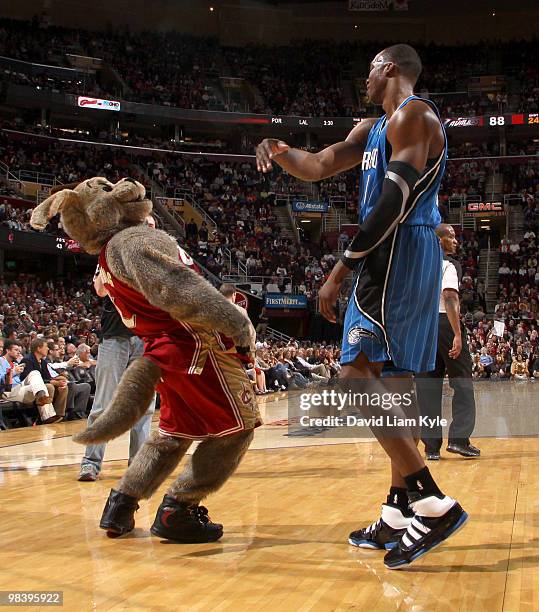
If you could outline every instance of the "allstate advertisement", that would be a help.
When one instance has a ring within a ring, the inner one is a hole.
[[[265,297],[265,307],[271,309],[303,309],[307,308],[307,297],[304,295],[289,294],[273,293],[267,293]]]
[[[293,212],[304,213],[327,213],[329,207],[327,202],[315,201],[293,201],[292,208]]]

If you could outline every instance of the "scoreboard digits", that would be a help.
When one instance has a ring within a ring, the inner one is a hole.
[[[539,126],[539,113],[516,113],[514,114],[488,115],[484,116],[443,118],[444,126],[449,129],[458,128],[468,128],[501,127],[517,125],[524,126]],[[270,124],[275,126],[305,129],[322,128],[350,130],[361,122],[363,118],[355,117],[306,117],[284,116],[272,116],[256,119],[257,124]],[[252,119],[243,118],[233,121],[237,123],[253,123]]]
[[[510,114],[487,117],[485,124],[491,127],[509,125],[539,125],[539,113],[528,114],[520,113],[515,114]]]

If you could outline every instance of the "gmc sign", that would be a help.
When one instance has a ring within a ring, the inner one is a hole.
[[[473,214],[495,214],[504,213],[503,203],[498,201],[499,202],[466,202],[466,212]]]

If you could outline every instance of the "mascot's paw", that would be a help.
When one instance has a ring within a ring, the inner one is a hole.
[[[255,361],[256,357],[255,352],[249,347],[236,347],[237,356],[242,363],[247,364],[252,364],[248,366],[252,368],[252,365]]]
[[[238,353],[254,358],[256,350],[256,332],[251,322],[247,319],[246,323],[243,327],[240,333],[237,334],[233,339]]]

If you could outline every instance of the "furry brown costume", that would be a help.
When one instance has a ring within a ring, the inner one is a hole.
[[[145,187],[131,179],[123,179],[114,185],[103,178],[91,178],[71,189],[64,189],[52,195],[34,210],[31,220],[33,228],[43,229],[54,215],[60,212],[62,225],[69,236],[78,241],[88,253],[100,254],[100,260],[109,270],[109,292],[113,298],[114,282],[134,292],[157,312],[187,324],[199,334],[200,354],[214,364],[226,358],[227,370],[221,373],[227,393],[239,386],[241,421],[233,434],[219,433],[197,436],[202,440],[183,471],[170,488],[159,509],[151,532],[170,539],[187,542],[217,540],[222,534],[222,526],[212,523],[199,503],[204,497],[224,484],[239,464],[253,437],[253,427],[260,423],[257,406],[247,377],[239,361],[231,356],[235,349],[222,350],[222,342],[216,345],[215,336],[218,331],[230,338],[240,352],[254,352],[255,331],[243,312],[228,301],[204,279],[179,261],[177,244],[164,232],[144,226],[143,222],[152,210],[152,202],[145,198]],[[111,491],[100,525],[112,536],[124,534],[133,529],[138,500],[150,497],[176,467],[196,436],[182,437],[181,433],[166,434],[160,427],[143,446],[122,478],[116,490]],[[77,442],[83,444],[106,442],[129,430],[147,410],[156,386],[163,383],[167,375],[148,351],[148,337],[146,341],[146,355],[134,361],[124,374],[109,407],[90,427],[72,438]],[[190,376],[198,379],[197,384],[204,384],[201,367]]]

